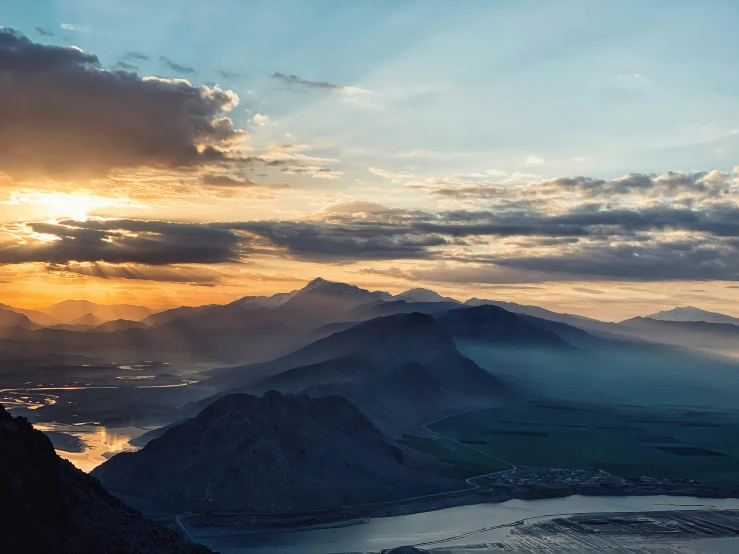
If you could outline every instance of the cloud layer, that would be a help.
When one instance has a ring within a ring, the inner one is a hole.
[[[685,174],[673,171],[662,175],[628,175],[620,179],[602,180],[583,177],[548,180],[514,186],[478,185],[473,190],[467,183],[423,183],[421,188],[431,195],[462,198],[466,202],[474,195],[477,209],[466,207],[435,212],[386,207],[372,202],[352,201],[333,205],[301,219],[196,223],[125,219],[13,223],[5,226],[6,239],[0,243],[0,264],[43,262],[49,264],[90,263],[163,265],[172,264],[218,264],[271,256],[320,263],[346,263],[384,260],[446,264],[475,282],[501,282],[594,279],[646,281],[691,280],[739,281],[739,205],[736,198],[736,184],[729,173],[714,171]],[[233,189],[260,187],[248,180],[224,174],[204,174],[203,185]]]
[[[0,243],[0,264],[15,264],[35,262],[54,264],[66,264],[70,262],[104,262],[110,264],[144,264],[154,266],[163,266],[171,264],[214,264],[239,260],[239,239],[231,230],[193,223],[123,219],[90,219],[86,221],[62,220],[58,222],[36,222],[4,225],[5,238]]]
[[[243,135],[224,114],[238,104],[238,97],[235,93],[215,87],[197,87],[184,80],[173,80],[139,76],[126,70],[108,71],[101,68],[98,58],[75,47],[59,47],[39,44],[10,29],[2,28],[0,34],[0,171],[19,179],[43,176],[63,179],[81,176],[100,176],[115,168],[149,167],[170,168],[190,167],[230,159],[233,143]],[[144,59],[143,55],[132,53],[131,59]]]

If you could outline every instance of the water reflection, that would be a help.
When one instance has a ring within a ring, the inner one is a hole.
[[[73,425],[68,425],[53,423],[35,423],[34,427],[42,431],[52,431],[65,433],[79,438],[84,444],[83,452],[70,452],[57,449],[57,454],[70,461],[78,468],[86,472],[90,471],[117,453],[124,451],[134,451],[138,449],[127,442],[141,435],[150,429],[139,427],[132,427],[108,428],[91,422]]]

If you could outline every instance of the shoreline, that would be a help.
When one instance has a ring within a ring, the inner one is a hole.
[[[684,497],[721,500],[719,499],[739,498],[739,488],[707,487],[703,486],[677,487],[634,486],[627,489],[617,491],[592,487],[569,491],[550,489],[546,494],[533,491],[509,493],[491,490],[478,490],[471,494],[454,497],[412,501],[396,506],[370,506],[347,509],[327,508],[324,513],[282,514],[216,513],[201,513],[171,514],[187,521],[188,526],[199,528],[243,528],[244,532],[236,535],[261,534],[307,531],[328,528],[347,527],[364,524],[372,519],[412,515],[477,504],[499,504],[512,500],[522,500],[529,501],[566,498],[573,496],[604,497],[640,497],[651,496]],[[671,505],[666,504],[664,509],[669,510]],[[699,507],[686,505],[685,508]]]

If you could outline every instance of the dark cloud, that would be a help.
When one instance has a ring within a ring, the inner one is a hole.
[[[225,79],[232,79],[236,78],[240,76],[240,74],[235,72],[223,70],[219,70],[218,72],[221,77]]]
[[[145,61],[149,61],[151,60],[150,56],[140,52],[136,51],[127,51],[123,57],[124,60]]]
[[[549,216],[535,213],[511,214],[497,214],[491,211],[476,212],[464,211],[442,212],[437,218],[414,223],[413,230],[418,232],[439,233],[458,237],[473,236],[531,236],[582,237],[630,236],[637,232],[673,230],[701,232],[724,237],[739,237],[739,207],[727,205],[701,210],[660,206],[652,208],[618,209],[609,210],[598,204],[590,204],[573,208],[567,213]]]
[[[280,72],[276,72],[270,75],[271,78],[278,80],[287,85],[301,88],[314,89],[343,90],[347,87],[323,81],[315,81],[307,80],[292,74],[288,75]]]
[[[163,63],[168,67],[174,71],[181,74],[187,74],[191,75],[196,73],[195,69],[191,67],[181,65],[173,61],[165,56],[160,56],[159,60]]]
[[[457,211],[435,214],[406,210],[395,210],[365,202],[352,202],[324,209],[325,221],[268,221],[225,224],[250,236],[267,252],[286,254],[296,259],[319,261],[343,261],[377,259],[436,259],[483,266],[523,270],[565,278],[579,276],[632,280],[739,280],[739,208],[732,204],[716,205],[711,209],[695,210],[665,206],[610,210],[598,203],[580,205],[563,214],[549,216],[538,213],[496,213],[489,211]],[[480,254],[476,246],[484,246],[487,253]]]
[[[432,195],[461,200],[489,200],[506,205],[512,202],[527,202],[533,205],[538,201],[567,197],[571,198],[575,197],[585,201],[603,199],[610,201],[636,197],[662,199],[679,199],[686,204],[702,200],[718,198],[731,192],[730,175],[722,171],[698,171],[687,173],[676,171],[671,171],[661,175],[631,173],[619,178],[608,180],[580,176],[530,182],[526,184],[515,186],[507,186],[498,182],[487,183],[455,178],[443,179],[429,179],[423,182],[411,181],[406,186],[413,189],[421,190]]]
[[[557,273],[561,275],[572,275],[619,280],[640,281],[713,280],[739,281],[739,250],[735,247],[697,240],[678,244],[659,242],[644,245],[622,244],[603,244],[583,245],[576,249],[547,255],[491,258],[491,262],[504,267]]]
[[[306,260],[323,261],[378,260],[384,259],[427,258],[432,255],[429,248],[445,245],[449,242],[440,236],[405,234],[391,226],[387,227],[354,225],[350,226],[324,224],[315,222],[276,222],[265,221],[222,224],[227,228],[244,232],[265,241],[264,247],[276,247],[285,253],[298,259]]]
[[[1,29],[0,35],[0,171],[22,178],[44,175],[61,178],[105,174],[112,169],[143,166],[166,168],[186,167],[229,159],[228,151],[235,140],[243,135],[224,114],[239,102],[236,94],[219,88],[195,87],[186,81],[144,77],[122,71],[111,72],[101,69],[98,58],[77,48],[40,45],[9,29]]]
[[[54,32],[51,30],[47,28],[41,27],[35,27],[35,31],[40,35],[45,37],[49,37],[54,36]]]
[[[442,283],[496,285],[497,287],[536,290],[542,288],[527,283],[540,283],[544,281],[552,280],[553,276],[533,271],[526,271],[495,266],[489,264],[483,265],[471,263],[463,265],[452,265],[442,262],[438,262],[428,266],[401,269],[393,267],[388,268],[378,267],[361,269],[360,273],[429,283],[433,282]]]
[[[39,222],[27,223],[10,232],[27,236],[25,241],[6,239],[0,243],[0,264],[14,264],[32,262],[44,262],[50,264],[67,264],[71,262],[102,262],[112,264],[143,264],[157,266],[172,264],[204,264],[236,261],[239,257],[239,238],[230,230],[201,224],[127,219],[105,220],[92,219],[83,222],[71,220],[64,220],[57,223]],[[47,240],[38,240],[28,233],[36,233]]]
[[[115,63],[112,67],[112,69],[117,70],[132,72],[138,71],[139,67],[124,61],[120,61]]]

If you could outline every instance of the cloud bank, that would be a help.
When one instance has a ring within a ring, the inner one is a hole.
[[[238,104],[238,97],[234,92],[214,87],[196,87],[185,80],[141,77],[126,70],[105,71],[97,57],[76,47],[62,47],[39,44],[10,29],[2,28],[0,32],[0,124],[0,170],[18,179],[44,176],[59,179],[103,175],[116,168],[152,167],[163,168],[185,168],[231,159],[234,155],[231,148],[243,134],[225,114]],[[131,53],[131,59],[145,59],[144,55]]]

